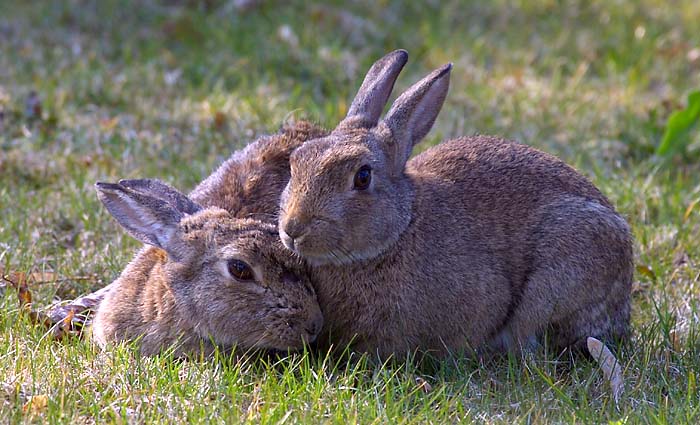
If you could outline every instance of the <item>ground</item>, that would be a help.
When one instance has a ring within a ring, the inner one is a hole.
[[[633,338],[618,354],[626,387],[617,405],[599,367],[589,359],[540,353],[530,357],[442,362],[426,372],[411,363],[378,365],[367,359],[344,361],[304,354],[240,361],[226,357],[177,362],[166,355],[143,360],[128,346],[101,352],[80,338],[55,341],[20,311],[16,292],[4,283],[0,290],[0,416],[10,422],[200,421],[445,423],[462,419],[493,423],[532,422],[608,422],[693,423],[698,422],[700,358],[699,323],[700,263],[700,136],[685,154],[660,159],[654,155],[669,114],[683,106],[688,93],[700,87],[700,2],[689,0],[547,1],[366,1],[313,3],[298,1],[86,1],[18,2],[0,0],[0,265],[4,273],[35,273],[30,288],[36,306],[96,289],[115,278],[138,247],[100,206],[93,188],[94,181],[146,176],[160,178],[184,190],[191,189],[231,152],[292,118],[307,118],[330,128],[341,119],[368,66],[377,58],[395,48],[407,48],[411,58],[396,86],[399,91],[442,63],[454,62],[450,93],[436,125],[420,150],[451,136],[480,133],[502,135],[558,155],[590,177],[628,219],[634,231],[636,270],[633,303]]]

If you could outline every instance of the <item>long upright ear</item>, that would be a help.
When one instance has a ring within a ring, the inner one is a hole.
[[[202,207],[180,192],[176,189],[156,179],[123,179],[119,181],[119,185],[165,201],[170,204],[179,211],[186,214],[193,214],[202,209]]]
[[[341,124],[347,124],[357,127],[371,128],[376,125],[392,91],[395,82],[399,74],[408,60],[408,53],[404,50],[396,50],[381,58],[372,65],[350,107],[346,117]]]
[[[422,140],[432,127],[447,95],[452,64],[447,64],[435,70],[411,87],[396,100],[382,122],[392,131],[394,141],[397,143],[396,150],[396,164],[404,164],[410,156],[413,146]]]
[[[178,251],[179,240],[177,236],[179,223],[185,213],[178,210],[166,201],[128,188],[120,184],[97,182],[95,186],[99,198],[107,209],[128,232],[133,237],[147,244],[163,249],[176,260],[179,258]]]

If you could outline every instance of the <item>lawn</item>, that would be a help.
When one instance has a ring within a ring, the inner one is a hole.
[[[123,232],[95,198],[94,181],[155,176],[188,191],[235,150],[293,118],[306,118],[332,128],[342,117],[369,64],[388,51],[405,47],[411,58],[397,84],[397,93],[443,62],[454,62],[451,89],[440,117],[421,149],[449,137],[479,133],[502,135],[556,154],[588,175],[631,223],[636,240],[632,340],[619,352],[626,388],[617,405],[599,367],[590,360],[545,352],[523,358],[452,359],[421,370],[413,364],[377,364],[373,359],[304,354],[273,358],[176,360],[167,355],[141,359],[131,345],[101,352],[84,339],[55,340],[21,312],[16,292],[3,281],[0,287],[0,417],[5,422],[281,422],[442,423],[463,420],[492,423],[543,422],[697,423],[700,419],[700,267],[700,137],[697,133],[684,155],[655,157],[669,114],[683,107],[689,93],[700,88],[700,2],[689,0],[550,1],[367,1],[313,3],[298,1],[78,1],[24,2],[0,0],[0,266],[4,273],[35,273],[29,287],[36,307],[99,288],[115,278],[140,245]]]

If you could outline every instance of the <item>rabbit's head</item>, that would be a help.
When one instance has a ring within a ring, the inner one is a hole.
[[[397,241],[412,219],[413,186],[403,171],[413,148],[431,129],[448,91],[451,63],[439,68],[411,87],[396,100],[384,119],[379,120],[397,77],[407,60],[407,53],[401,49],[384,56],[372,66],[350,107],[347,116],[329,136],[307,142],[292,153],[290,160],[291,178],[282,195],[279,225],[280,236],[285,246],[301,255],[312,264],[319,265],[328,263],[343,264],[376,257]]]
[[[259,348],[283,350],[299,348],[315,339],[322,326],[322,317],[315,293],[301,261],[280,244],[275,225],[254,220],[233,218],[226,210],[213,207],[204,209],[176,190],[156,180],[140,180],[122,180],[117,184],[97,183],[98,196],[110,212],[131,235],[142,241],[165,251],[167,258],[162,267],[162,273],[174,297],[179,316],[172,321],[173,326],[193,329],[198,336],[223,346],[237,346],[242,349]],[[159,308],[157,304],[143,308]]]

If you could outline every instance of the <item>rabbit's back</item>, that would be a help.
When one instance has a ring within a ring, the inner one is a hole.
[[[417,192],[414,204],[414,215],[422,226],[413,226],[417,231],[421,229],[442,229],[433,243],[470,251],[477,250],[497,259],[515,290],[523,283],[531,267],[532,253],[538,240],[538,228],[541,224],[539,213],[548,203],[565,195],[575,195],[597,202],[607,208],[611,208],[606,198],[584,177],[568,165],[552,156],[525,145],[489,136],[476,136],[448,141],[429,149],[408,162],[406,172]],[[435,232],[427,230],[421,239],[435,237]]]
[[[594,200],[607,207],[612,208],[611,204],[591,182],[574,169],[556,157],[523,144],[491,136],[472,136],[447,141],[425,151],[407,163],[407,173],[419,179],[424,178],[441,180],[449,184],[454,184],[455,198],[468,203],[478,203],[479,207],[473,212],[491,213],[495,210],[500,211],[518,211],[527,206],[535,207],[561,194],[575,195]],[[448,190],[447,196],[454,195]]]
[[[612,339],[626,335],[629,318],[629,290],[632,278],[632,241],[629,226],[600,191],[585,177],[559,159],[525,145],[485,136],[477,136],[449,141],[428,150],[408,163],[407,174],[414,182],[418,194],[413,212],[423,220],[418,229],[443,228],[441,246],[480,252],[483,258],[490,258],[508,282],[508,309],[499,327],[506,329],[494,344],[509,348],[516,337],[523,343],[544,328],[553,328],[555,346],[577,345],[585,335]],[[416,237],[428,238],[427,232]]]

